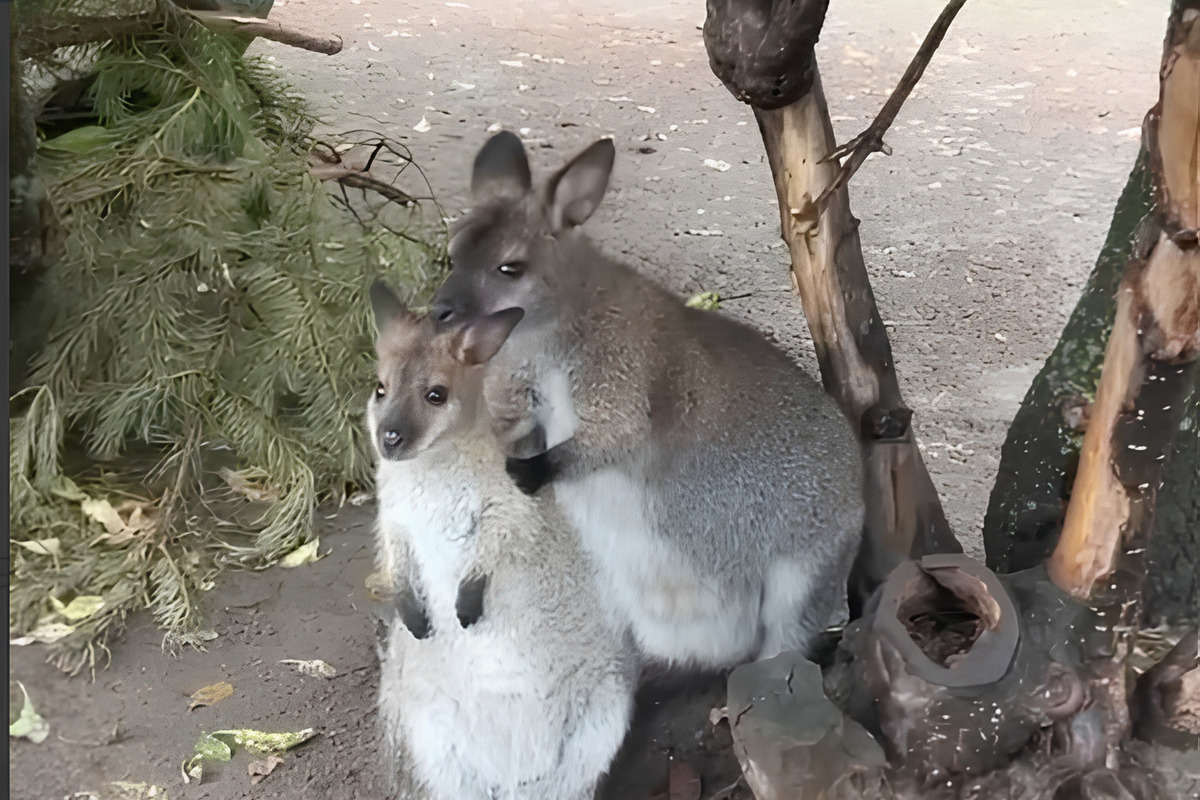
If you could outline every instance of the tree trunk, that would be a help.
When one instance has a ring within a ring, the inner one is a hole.
[[[1056,346],[1026,394],[1003,445],[998,475],[991,496],[983,530],[988,566],[1000,573],[1021,571],[1038,565],[1055,549],[1076,468],[1082,437],[1077,428],[1085,424],[1090,405],[1084,394],[1094,392],[1103,359],[1104,345],[1115,315],[1117,286],[1131,255],[1138,226],[1153,209],[1153,191],[1147,151],[1141,151],[1117,204],[1108,235],[1094,268]],[[1151,625],[1195,619],[1200,603],[1200,437],[1200,398],[1193,384],[1186,402],[1183,417],[1164,470],[1153,533],[1148,544],[1148,575],[1144,597],[1144,623]]]

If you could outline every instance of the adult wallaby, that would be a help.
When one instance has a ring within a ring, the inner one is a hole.
[[[371,289],[378,327],[378,386],[367,407],[369,434],[377,452],[378,541],[380,564],[392,584],[399,612],[383,646],[379,710],[387,741],[388,763],[401,797],[469,800],[590,798],[624,737],[631,715],[638,665],[628,629],[599,603],[593,566],[552,500],[525,495],[510,480],[481,397],[483,368],[522,317],[521,309],[510,309],[436,331],[433,320],[410,313],[381,283]]]
[[[487,142],[474,161],[472,210],[454,228],[450,246],[452,270],[436,296],[433,314],[444,324],[519,306],[526,315],[486,372],[484,392],[498,437],[511,458],[539,456],[553,483],[554,494],[599,566],[601,595],[627,617],[644,654],[674,663],[721,667],[790,649],[803,650],[845,597],[845,580],[858,545],[863,514],[859,444],[833,400],[786,356],[751,328],[718,313],[696,310],[631,268],[602,256],[576,229],[594,213],[606,189],[615,154],[610,139],[589,146],[535,192],[523,146],[515,135],[502,131]]]

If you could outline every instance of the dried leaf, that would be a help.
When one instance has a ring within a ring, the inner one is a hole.
[[[324,556],[318,555],[319,543],[319,537],[314,537],[311,541],[298,547],[294,550],[282,558],[279,563],[281,567],[288,568],[293,568],[318,561]]]
[[[188,711],[198,707],[210,706],[221,700],[231,696],[233,692],[233,686],[227,682],[223,681],[201,688],[191,695],[191,702],[188,707]]]
[[[82,510],[90,518],[102,524],[110,535],[118,534],[124,531],[126,526],[117,511],[107,500],[89,498],[81,503]]]
[[[169,800],[165,789],[154,784],[139,782],[113,781],[111,785],[117,788],[118,794],[113,796],[112,800]]]
[[[317,677],[332,678],[337,674],[336,668],[321,659],[311,660],[284,659],[277,662],[283,664],[290,664],[295,665],[300,674]]]
[[[248,766],[248,773],[251,777],[251,784],[255,785],[267,776],[273,772],[276,767],[283,763],[284,759],[276,755],[270,755],[266,759],[253,761]]]
[[[42,621],[38,626],[23,636],[10,640],[10,645],[23,646],[34,643],[53,643],[74,632],[76,627],[64,623],[56,622]]]
[[[232,491],[251,501],[272,503],[278,500],[280,492],[278,485],[269,482],[267,473],[261,469],[241,470],[236,471],[224,466],[218,473]],[[356,172],[342,166],[314,167],[311,171],[320,179],[332,178],[337,179]],[[340,247],[340,243],[323,243],[327,249],[338,249],[335,245]],[[317,173],[323,169],[329,174],[323,175]]]
[[[16,541],[12,542],[36,554],[57,557],[61,554],[61,547],[60,540],[54,537],[44,539]]]
[[[45,740],[49,732],[49,725],[36,711],[23,684],[18,681],[17,683],[21,690],[24,698],[22,707],[18,719],[10,724],[10,737],[17,737],[26,738],[37,745]]]

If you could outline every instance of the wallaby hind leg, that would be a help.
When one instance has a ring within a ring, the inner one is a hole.
[[[813,573],[813,566],[793,559],[782,559],[771,567],[765,583],[761,610],[762,638],[756,660],[768,659],[783,652],[796,651],[806,654],[818,633],[825,627],[843,599],[839,593],[820,589],[820,576]]]

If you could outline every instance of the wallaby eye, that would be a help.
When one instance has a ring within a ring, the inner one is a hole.
[[[375,397],[380,398],[384,398],[386,395],[386,391],[384,386],[382,382],[378,382],[375,391]]]
[[[522,262],[512,262],[499,265],[498,270],[500,273],[513,278],[519,277],[525,271],[526,265]]]
[[[425,396],[425,400],[432,405],[440,405],[444,404],[447,398],[447,391],[445,387],[441,386],[435,386],[428,390]]]

